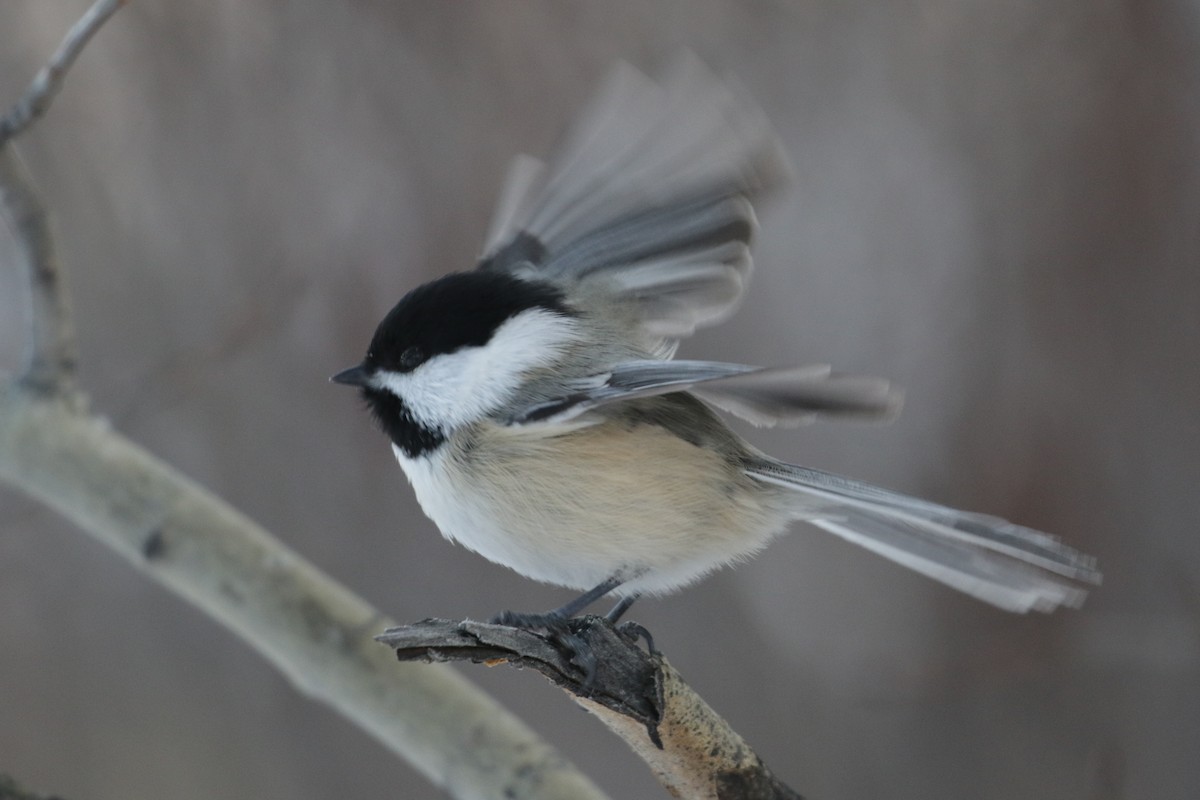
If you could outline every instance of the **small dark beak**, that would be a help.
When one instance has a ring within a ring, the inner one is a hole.
[[[346,369],[332,376],[329,381],[340,384],[363,387],[368,385],[370,381],[370,373],[360,365]]]

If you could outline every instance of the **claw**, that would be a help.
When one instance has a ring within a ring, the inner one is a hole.
[[[628,621],[617,626],[616,631],[636,645],[639,639],[644,639],[646,643],[648,653],[652,656],[656,656],[660,654],[655,645],[653,637],[649,631],[639,623],[632,621]]]
[[[572,618],[566,617],[556,611],[541,613],[531,613],[504,611],[491,618],[491,623],[526,630],[539,630],[547,632],[551,641],[563,651],[569,654],[568,663],[577,668],[582,675],[581,682],[582,693],[590,693],[595,680],[598,664],[598,660],[591,648],[583,638],[572,632],[570,624]]]
[[[571,653],[569,662],[579,670],[582,676],[580,683],[580,694],[590,695],[595,681],[599,662],[591,647],[580,637],[573,633],[554,633],[553,637],[556,643]]]

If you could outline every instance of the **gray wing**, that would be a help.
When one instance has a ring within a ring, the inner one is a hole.
[[[901,394],[886,381],[872,377],[834,373],[828,365],[769,368],[719,362],[679,360],[672,361],[642,360],[619,363],[606,374],[572,384],[562,396],[545,400],[513,412],[512,424],[568,420],[607,404],[670,393],[686,391],[715,406],[758,425],[792,426],[808,422],[820,415],[863,417],[890,417],[898,411]]]
[[[747,469],[749,476],[796,491],[797,514],[812,524],[957,589],[1006,610],[1021,612],[1032,610],[1048,611],[1060,605],[1079,606],[1087,593],[1073,581],[1099,583],[1100,577],[1092,559],[1070,548],[1052,536],[997,517],[953,509],[818,470],[765,459]]]
[[[624,63],[615,68],[600,93],[579,117],[549,170],[527,156],[517,160],[511,169],[487,241],[480,267],[534,276],[563,284],[588,283],[627,303],[650,338],[673,340],[725,318],[734,309],[752,269],[748,244],[757,225],[750,199],[784,179],[788,172],[785,159],[764,116],[738,90],[720,81],[692,56],[679,58],[659,85]]]

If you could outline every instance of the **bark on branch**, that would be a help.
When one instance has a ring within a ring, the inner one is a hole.
[[[800,796],[777,779],[742,738],[693,691],[659,652],[645,652],[637,643],[602,617],[592,616],[568,620],[571,640],[495,624],[431,619],[384,632],[377,640],[394,648],[400,661],[436,662],[462,660],[483,663],[507,662],[516,666],[534,668],[569,693],[576,702],[597,716],[643,759],[673,796],[695,800],[799,800]],[[595,674],[588,680],[573,660],[580,645],[596,658]]]

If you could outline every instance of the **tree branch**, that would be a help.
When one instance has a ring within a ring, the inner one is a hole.
[[[49,61],[37,74],[23,95],[0,120],[0,205],[17,244],[21,266],[30,279],[32,309],[26,361],[21,378],[28,387],[41,393],[67,395],[73,392],[76,355],[70,311],[50,230],[49,218],[20,160],[10,145],[11,141],[44,113],[60,89],[67,73],[82,50],[99,29],[128,0],[97,0],[71,28]]]
[[[36,75],[24,94],[0,121],[0,147],[19,134],[44,113],[60,89],[65,75],[79,54],[102,25],[129,0],[96,0],[68,32],[49,61]]]
[[[388,623],[380,613],[280,543],[265,530],[161,461],[110,430],[103,420],[82,414],[60,399],[34,395],[15,382],[0,387],[0,478],[68,517],[144,571],[236,633],[274,664],[301,692],[329,704],[405,758],[433,782],[459,798],[603,798],[598,789],[508,711],[449,669],[399,665],[371,637]]]
[[[401,661],[435,662],[461,660],[490,664],[503,661],[522,667],[534,668],[572,695],[574,700],[597,716],[643,758],[672,795],[689,800],[799,800],[800,796],[778,780],[737,733],[700,698],[659,653],[646,653],[602,617],[591,617],[568,620],[572,644],[555,637],[499,625],[432,619],[387,631],[376,639],[394,648]],[[581,644],[596,657],[596,672],[587,682],[572,660]]]

